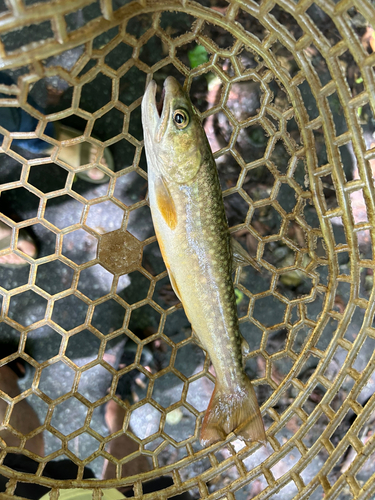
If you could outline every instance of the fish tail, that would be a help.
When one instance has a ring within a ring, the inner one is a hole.
[[[249,379],[246,379],[244,384],[235,391],[223,387],[217,383],[213,393],[202,425],[200,438],[202,446],[207,446],[225,438],[232,430],[241,439],[249,443],[256,441],[266,445],[266,438],[263,421],[260,412],[254,389]]]

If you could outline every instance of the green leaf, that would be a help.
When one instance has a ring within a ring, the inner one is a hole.
[[[358,84],[363,83],[363,79],[361,76],[359,77],[355,80],[355,84],[356,83]]]
[[[358,107],[357,111],[358,117],[361,117],[362,111],[362,107]]]
[[[196,45],[194,49],[188,51],[188,56],[190,64],[190,65],[192,69],[198,66],[207,62],[209,58],[208,59],[208,54],[206,50],[203,46],[199,45]]]
[[[233,290],[235,291],[236,299],[236,303],[237,305],[241,303],[244,297],[244,295],[241,291],[236,288]]]

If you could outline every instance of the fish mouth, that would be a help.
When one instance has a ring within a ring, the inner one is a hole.
[[[162,121],[162,118],[164,114],[165,100],[166,94],[165,81],[161,92],[159,102],[157,99],[158,87],[156,81],[152,80],[149,85],[147,89],[152,95],[152,99],[150,96],[150,103],[153,109],[154,114],[158,122]]]
[[[160,129],[163,122],[163,114],[165,114],[165,96],[163,92],[159,103],[156,102],[157,84],[154,80],[151,80],[146,88],[141,107],[142,109],[142,122],[145,135],[157,141],[160,137]]]
[[[170,111],[173,99],[181,93],[181,88],[175,77],[170,76],[165,79],[159,102],[156,97],[157,91],[157,84],[153,79],[149,84],[146,90],[142,104],[142,121],[144,125],[148,130],[153,131],[155,141],[160,142],[167,128]]]
[[[165,79],[162,90],[159,102],[156,102],[156,94],[157,86],[154,81],[154,86],[155,106],[157,110],[160,119],[163,123],[163,116],[167,113],[170,106],[171,100],[177,96],[178,96],[181,91],[181,87],[175,78],[170,76]]]
[[[164,83],[159,102],[156,102],[156,96],[157,86],[154,81],[155,86],[154,91],[154,103],[155,109],[157,113],[158,119],[158,129],[155,138],[156,142],[160,142],[166,130],[168,122],[169,112],[168,114],[170,101],[168,92],[167,83],[168,77],[164,82]]]
[[[157,104],[156,102],[156,107],[159,117],[160,118],[161,118],[163,110],[165,97],[165,87],[164,85],[162,91],[161,95],[160,100]]]

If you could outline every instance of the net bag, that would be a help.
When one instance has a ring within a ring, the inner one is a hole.
[[[70,488],[94,489],[94,499],[109,488],[130,486],[135,498],[162,499],[187,491],[199,499],[370,499],[375,495],[374,466],[374,318],[373,253],[375,219],[373,173],[375,158],[374,120],[375,10],[369,1],[254,0],[160,1],[90,0],[68,1],[0,0],[0,117],[9,109],[22,109],[37,122],[32,129],[9,130],[0,120],[0,220],[11,235],[0,256],[17,255],[25,264],[17,268],[0,265],[1,341],[15,340],[17,346],[0,360],[0,367],[22,358],[27,369],[17,396],[0,392],[5,409],[1,430],[7,429],[20,444],[10,448],[0,439],[0,474],[8,479],[4,498],[17,498],[17,488],[22,482],[51,487],[51,498]],[[199,443],[199,429],[215,380],[210,370],[210,360],[193,335],[181,305],[173,294],[154,234],[147,198],[147,168],[143,148],[140,106],[146,83],[153,78],[160,85],[171,74],[184,85],[202,119],[216,160],[231,233],[260,264],[261,273],[249,266],[236,269],[234,280],[241,331],[251,348],[243,363],[255,387],[267,431],[267,446],[246,446],[231,433],[226,440],[204,449]],[[114,436],[105,425],[103,411],[111,398],[126,410],[123,429],[138,445],[133,455],[115,459],[107,450]],[[25,399],[36,412],[40,425],[25,436],[12,424],[12,414]],[[78,466],[75,479],[55,481],[43,473],[49,463],[66,457]],[[20,452],[38,462],[34,473],[20,472],[5,464],[8,453]],[[105,458],[116,466],[116,479],[85,479],[84,468],[90,467],[98,478]],[[76,167],[67,161],[65,153],[78,144],[89,148],[92,154]],[[171,477],[174,484],[156,493],[144,493],[144,482],[163,475]],[[127,464],[138,455],[149,457],[150,472],[128,476]],[[43,432],[45,444],[44,457],[28,451],[27,442]],[[20,244],[26,232],[38,242],[38,254],[31,258]],[[79,131],[74,137],[58,140],[54,126],[59,123]],[[81,177],[95,166],[106,182],[94,186]],[[30,153],[31,144],[38,139],[44,152]],[[113,167],[103,160],[108,149],[113,157]],[[131,390],[126,398],[120,396],[121,383]]]

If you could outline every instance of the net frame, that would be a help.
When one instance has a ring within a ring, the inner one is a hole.
[[[319,216],[320,228],[312,230],[300,216],[298,221],[308,232],[307,252],[313,258],[305,270],[317,284],[314,265],[329,265],[330,274],[328,286],[316,285],[306,302],[314,300],[316,293],[325,293],[325,302],[317,323],[306,318],[304,306],[299,306],[300,322],[314,329],[298,356],[288,351],[294,362],[289,374],[278,386],[271,377],[271,362],[277,358],[267,354],[264,343],[260,350],[266,361],[266,379],[275,391],[262,406],[262,413],[270,416],[274,423],[267,430],[268,441],[273,449],[273,454],[249,472],[242,462],[256,450],[256,446],[236,451],[229,445],[233,455],[219,464],[215,455],[223,442],[197,452],[188,442],[190,457],[138,477],[95,482],[98,488],[134,483],[135,498],[155,498],[152,494],[142,496],[142,482],[159,474],[172,473],[175,485],[161,494],[166,496],[198,487],[201,498],[235,498],[234,492],[263,474],[269,484],[256,498],[270,498],[292,480],[298,489],[297,498],[307,498],[320,485],[327,498],[338,498],[347,486],[354,499],[370,498],[375,490],[374,478],[361,486],[355,476],[374,449],[374,437],[363,443],[358,435],[375,408],[374,395],[363,408],[356,400],[373,373],[374,353],[362,373],[353,368],[356,357],[367,338],[375,338],[372,320],[374,313],[374,289],[367,300],[359,296],[360,267],[375,269],[372,261],[361,259],[357,235],[361,231],[369,230],[374,245],[374,191],[370,161],[375,158],[375,149],[366,147],[357,111],[359,107],[369,103],[374,113],[374,54],[367,54],[352,27],[347,11],[352,5],[374,27],[374,9],[369,3],[356,1],[315,2],[332,20],[343,39],[333,47],[318,30],[306,12],[313,2],[264,1],[260,4],[248,1],[232,1],[224,13],[200,6],[197,2],[133,2],[113,11],[111,2],[102,0],[100,4],[102,16],[72,33],[67,33],[65,15],[92,2],[54,2],[27,7],[20,1],[9,0],[9,14],[2,19],[0,34],[35,22],[50,20],[55,39],[32,44],[10,54],[1,43],[2,69],[31,64],[30,73],[18,79],[18,87],[9,89],[2,86],[0,90],[16,97],[1,101],[1,106],[20,106],[41,121],[35,134],[55,146],[51,159],[69,172],[66,187],[57,194],[70,193],[75,170],[57,158],[60,144],[43,134],[46,118],[27,103],[29,88],[43,76],[59,75],[75,87],[71,104],[77,114],[88,120],[88,126],[79,141],[90,141],[101,149],[112,144],[110,140],[103,143],[90,136],[94,120],[106,113],[106,108],[92,114],[77,109],[81,87],[93,78],[94,71],[78,79],[78,74],[92,56],[104,57],[120,39],[133,45],[135,55],[152,35],[152,29],[168,46],[171,59],[185,77],[188,90],[196,77],[212,69],[227,86],[221,97],[222,104],[231,84],[242,79],[244,71],[238,64],[236,56],[243,45],[260,56],[269,72],[262,75],[261,81],[267,86],[267,78],[276,78],[286,90],[293,110],[274,112],[284,131],[287,118],[293,113],[298,123],[303,145],[299,149],[283,135],[296,160],[305,157],[310,189],[305,191],[293,181],[293,167],[283,176],[276,172],[278,181],[287,181],[295,190],[300,201],[311,199]],[[23,164],[21,180],[1,186],[3,190],[24,186],[42,200],[37,218],[16,224],[2,215],[2,220],[16,229],[12,243],[14,251],[30,263],[34,277],[38,265],[49,261],[48,257],[35,262],[16,249],[17,230],[41,219],[49,196],[27,183],[29,167],[42,163],[40,159],[26,160],[11,149],[11,138],[26,137],[0,129],[5,137],[1,151]],[[279,272],[262,257],[265,245],[282,235],[288,218],[277,206],[284,220],[279,234],[263,237],[251,230],[259,242],[257,258],[273,275],[273,281],[269,291],[254,296],[244,287],[240,288],[250,299],[248,317],[252,318],[255,301],[271,294],[287,305],[282,324],[288,323],[293,303],[275,290]],[[165,10],[187,12],[198,20],[191,32],[175,41],[157,27],[159,13]],[[175,57],[175,47],[193,40],[204,46],[212,56],[206,64],[189,71]],[[360,69],[364,91],[353,97],[337,58],[348,49]],[[41,61],[53,55],[82,43],[86,44],[85,53],[70,72],[58,67],[45,67]],[[100,70],[113,79],[112,101],[126,114],[123,136],[136,145],[139,161],[141,144],[126,131],[131,112],[140,104],[141,97],[128,107],[118,102],[118,79],[121,73],[102,66]],[[237,39],[231,50],[221,49],[202,32],[204,21],[229,31]],[[288,49],[301,69],[292,79],[269,50],[277,39]],[[126,34],[127,21],[138,14],[154,13],[154,27],[137,40]],[[346,181],[338,149],[351,141],[358,165],[359,179]],[[333,78],[324,87],[304,50],[313,42],[322,55]],[[261,41],[235,21],[239,8],[258,20],[270,33]],[[358,453],[349,468],[333,485],[327,477],[349,444]],[[329,455],[318,476],[306,485],[300,474],[323,446]],[[304,33],[297,41],[270,12],[276,4],[293,17]],[[177,469],[204,457],[209,457],[211,468],[198,477],[183,481]],[[328,99],[335,91],[340,101],[348,130],[337,137]],[[270,470],[295,447],[302,457],[291,471],[276,479]],[[210,494],[206,483],[232,466],[236,466],[239,477],[229,485]],[[335,448],[329,438],[350,409],[358,416],[344,439]],[[91,48],[92,37],[122,23],[122,32],[100,52]],[[280,445],[275,436],[293,415],[298,415],[304,424],[286,444]],[[350,194],[362,189],[367,211],[367,222],[354,223]],[[302,440],[323,413],[331,421],[322,435],[309,450]],[[344,336],[356,306],[366,310],[360,332],[352,344]],[[301,408],[318,381],[327,391],[317,409],[310,416]],[[319,112],[318,118],[310,119],[298,87],[304,80],[308,81]],[[351,299],[342,313],[334,309],[336,283],[351,284]],[[315,153],[314,130],[323,129],[328,158],[328,164],[319,167]],[[324,352],[315,346],[330,317],[338,321],[338,325],[329,347]],[[355,382],[340,410],[333,411],[330,404],[348,374]],[[338,206],[328,210],[324,198],[321,176],[332,175]],[[346,359],[334,380],[329,380],[325,373],[338,347],[347,351]],[[2,290],[5,322],[21,332],[20,346],[24,346],[29,329],[6,317],[12,292]],[[281,416],[273,408],[281,393],[292,385],[297,393],[294,401]],[[92,487],[92,482],[78,479],[67,484],[39,476],[38,483],[54,488]],[[305,384],[295,377],[311,354],[319,360],[313,375]],[[12,496],[17,480],[34,482],[36,478],[0,467],[1,472],[10,478],[7,493]],[[44,320],[51,321],[53,303],[65,294],[53,297],[28,283],[16,291],[34,289],[49,302]],[[345,228],[346,244],[336,244],[331,219],[341,217]],[[350,253],[350,276],[340,274],[336,255],[342,252]],[[110,180],[108,195],[99,201],[114,200],[115,181],[124,171],[113,173],[103,167]],[[234,77],[228,76],[218,65],[219,55],[230,59],[236,72]],[[223,193],[226,197],[239,190],[250,166],[240,159],[242,171],[237,185]],[[150,76],[166,63],[165,59],[150,68],[137,59],[136,66]],[[324,238],[327,259],[316,256],[316,237]],[[35,367],[39,376],[46,363],[39,366],[20,349],[19,353],[7,359],[7,363],[20,354]],[[152,283],[147,298],[136,304],[137,308],[151,301],[155,279],[142,270]],[[80,226],[90,233],[90,228],[85,224],[90,206],[99,202],[85,202],[86,207]],[[246,222],[231,228],[233,232],[249,226],[252,214],[250,209]],[[43,218],[43,224],[57,234],[65,234]],[[49,116],[49,120],[61,119],[68,115],[69,110]],[[94,309],[88,300],[89,309],[86,324],[90,325]],[[202,119],[214,114],[220,105],[202,113]],[[128,168],[145,178],[145,172],[136,165]],[[177,308],[172,306],[167,312],[158,307],[164,319]],[[26,396],[22,394],[16,399],[7,398],[11,406]],[[269,205],[269,200],[254,204],[254,209]],[[127,303],[126,328],[132,309]],[[59,328],[66,346],[68,338],[64,330]],[[236,272],[235,283],[240,287],[240,272]],[[298,217],[301,206],[296,205],[293,217]],[[290,329],[290,339],[301,325]],[[131,210],[144,206],[146,202],[138,202]],[[127,330],[127,335],[141,345],[136,337]],[[58,252],[63,262],[61,237]],[[142,249],[155,239],[142,241]],[[163,321],[155,338],[162,336]],[[119,374],[109,366],[109,370],[116,378]],[[186,383],[182,397],[186,401],[187,387]],[[42,392],[39,397],[51,404]],[[104,237],[92,232],[99,241]],[[221,156],[226,150],[220,150],[215,156]],[[266,110],[266,98],[261,106]],[[245,78],[254,76],[247,72]]]

